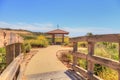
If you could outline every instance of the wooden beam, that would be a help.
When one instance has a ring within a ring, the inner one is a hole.
[[[77,52],[78,48],[78,44],[79,43],[75,42],[73,44],[73,53]],[[73,56],[73,65],[77,65],[77,62],[78,60],[76,56]]]
[[[73,53],[76,52],[77,52],[78,48],[78,43],[77,42],[73,42]]]
[[[111,59],[98,56],[93,55],[95,56],[87,56],[87,55],[83,53],[78,52],[71,55],[78,57],[76,58],[79,58],[86,59],[93,62],[94,63],[95,63],[107,66],[116,70],[120,70],[120,66],[119,68],[120,63],[117,61]]]
[[[99,35],[87,36],[79,37],[75,37],[70,39],[70,42],[77,42],[82,41],[95,42],[119,42],[120,36],[119,34],[108,34],[106,35]]]
[[[15,44],[10,44],[12,45],[7,45],[6,48],[6,64],[8,65],[14,60],[15,56]]]
[[[93,55],[95,56],[88,56],[88,58],[87,59],[92,62],[95,63],[107,66],[111,68],[116,70],[120,70],[120,63],[117,61],[110,59],[97,56]]]
[[[15,43],[15,57],[18,57],[16,56],[20,55],[21,51],[21,43]]]
[[[64,43],[64,34],[62,34],[62,43]]]
[[[94,68],[94,62],[93,62],[89,60],[88,61],[87,69],[88,71],[88,76],[89,74],[88,78],[89,80],[93,80]],[[94,43],[92,42],[88,42],[88,56],[90,56],[90,57],[94,55]]]
[[[55,44],[55,34],[52,34],[52,43]]]
[[[84,78],[87,78],[88,74],[87,76],[87,70],[84,69],[76,65],[73,65],[72,68],[77,72],[78,72],[84,76]]]

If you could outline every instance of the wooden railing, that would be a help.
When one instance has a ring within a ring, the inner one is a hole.
[[[19,73],[20,67],[20,65],[23,59],[23,54],[21,54],[21,45],[23,42],[23,38],[18,35],[11,32],[6,32],[2,31],[4,32],[0,32],[0,41],[1,39],[0,43],[0,47],[5,47],[6,49],[6,66],[7,66],[5,70],[1,73],[0,78],[0,80],[17,80],[17,77]]]
[[[99,35],[89,36],[79,37],[71,38],[71,40],[69,41],[73,42],[73,53],[72,51],[73,58],[73,62],[72,67],[74,71],[75,69],[75,71],[80,73],[83,77],[88,79],[89,80],[103,80],[98,77],[94,75],[94,65],[96,64],[100,64],[111,68],[117,71],[118,73],[118,80],[120,80],[120,35],[116,34],[110,34],[108,35]],[[94,51],[95,43],[98,42],[117,42],[119,45],[119,61],[116,61],[111,59],[105,58],[98,56],[94,55]],[[82,41],[86,41],[88,44],[88,54],[81,53],[77,51],[78,49],[77,43]],[[78,58],[85,59],[87,62],[87,70],[83,69],[83,68],[78,66],[77,64],[77,60]]]
[[[0,76],[0,80],[17,80],[18,74],[19,76],[20,69],[20,65],[23,59],[23,54],[22,54],[18,56],[7,66],[7,67],[2,73]]]

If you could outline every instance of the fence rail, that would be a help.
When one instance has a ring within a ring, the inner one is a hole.
[[[18,56],[8,65],[8,66],[2,73],[0,76],[0,80],[16,80],[20,69],[20,65],[23,59],[23,54],[22,54]]]
[[[85,79],[86,78],[89,80],[103,80],[101,79],[97,76],[94,75],[94,65],[96,64],[100,64],[111,68],[117,71],[118,71],[118,80],[120,80],[120,35],[118,34],[109,34],[107,35],[101,35],[87,36],[79,37],[71,38],[71,40],[69,41],[73,42],[73,53],[72,51],[73,58],[73,62],[71,66],[73,69],[74,70],[77,72],[78,72],[83,75]],[[117,42],[119,45],[119,61],[116,61],[111,59],[105,58],[98,56],[94,55],[94,51],[95,43],[98,42]],[[81,53],[77,51],[78,48],[77,43],[82,41],[86,41],[88,44],[88,54]],[[86,59],[87,63],[87,70],[84,69],[78,66],[77,65],[77,59],[79,58]]]

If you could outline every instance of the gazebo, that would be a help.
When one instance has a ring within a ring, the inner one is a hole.
[[[64,35],[66,35],[70,33],[68,32],[60,29],[56,29],[51,31],[46,32],[47,34],[52,35],[52,44],[56,44],[55,41],[56,34],[57,35],[62,35],[62,42],[60,43],[64,43]]]

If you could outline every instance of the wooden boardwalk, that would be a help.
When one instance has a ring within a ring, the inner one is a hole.
[[[23,39],[19,36],[13,33],[2,32],[1,34],[0,32],[1,38],[0,36],[1,43],[0,47],[2,46],[6,46],[6,62],[8,66],[7,67],[2,73],[0,76],[0,80],[23,80],[24,76],[26,77],[25,80],[27,79],[28,80],[85,80],[83,79],[94,80],[101,80],[101,78],[95,75],[94,72],[94,64],[98,64],[106,66],[115,70],[118,72],[118,80],[120,80],[120,35],[118,34],[97,35],[90,36],[76,37],[70,39],[70,42],[73,43],[73,51],[69,51],[70,49],[67,50],[73,57],[73,62],[69,64],[69,65],[73,71],[69,70],[58,60],[56,56],[56,52],[60,50],[65,52],[67,48],[58,46],[50,46],[46,48],[40,48],[35,56],[31,59],[32,55],[34,55],[34,53],[29,55],[27,58],[25,58],[24,58],[24,54],[21,53],[21,47],[20,47],[23,42]],[[112,59],[106,58],[100,56],[94,55],[95,44],[98,42],[115,42],[119,44],[118,51],[119,53],[118,58],[119,56],[119,61],[116,61]],[[85,53],[78,52],[79,47],[77,46],[78,42],[83,42],[83,41],[87,42],[88,46],[88,54],[83,54]],[[87,62],[87,69],[83,69],[82,67],[77,64],[79,58],[85,59]],[[26,63],[21,63],[25,61],[23,60],[25,59]],[[25,68],[21,65],[23,64],[25,67]],[[83,77],[82,79],[79,76]],[[26,68],[27,62],[28,64]],[[80,74],[79,75],[78,77],[78,75],[76,74]],[[30,60],[29,64],[28,62]]]
[[[56,56],[56,53],[58,50],[65,49],[67,48],[63,48],[60,46],[50,46],[46,48],[40,48],[38,53],[32,58],[28,64],[26,69],[25,74],[27,80],[79,80],[81,80],[74,77],[74,79],[73,78],[73,77],[69,75],[70,72],[64,64],[60,62]]]

